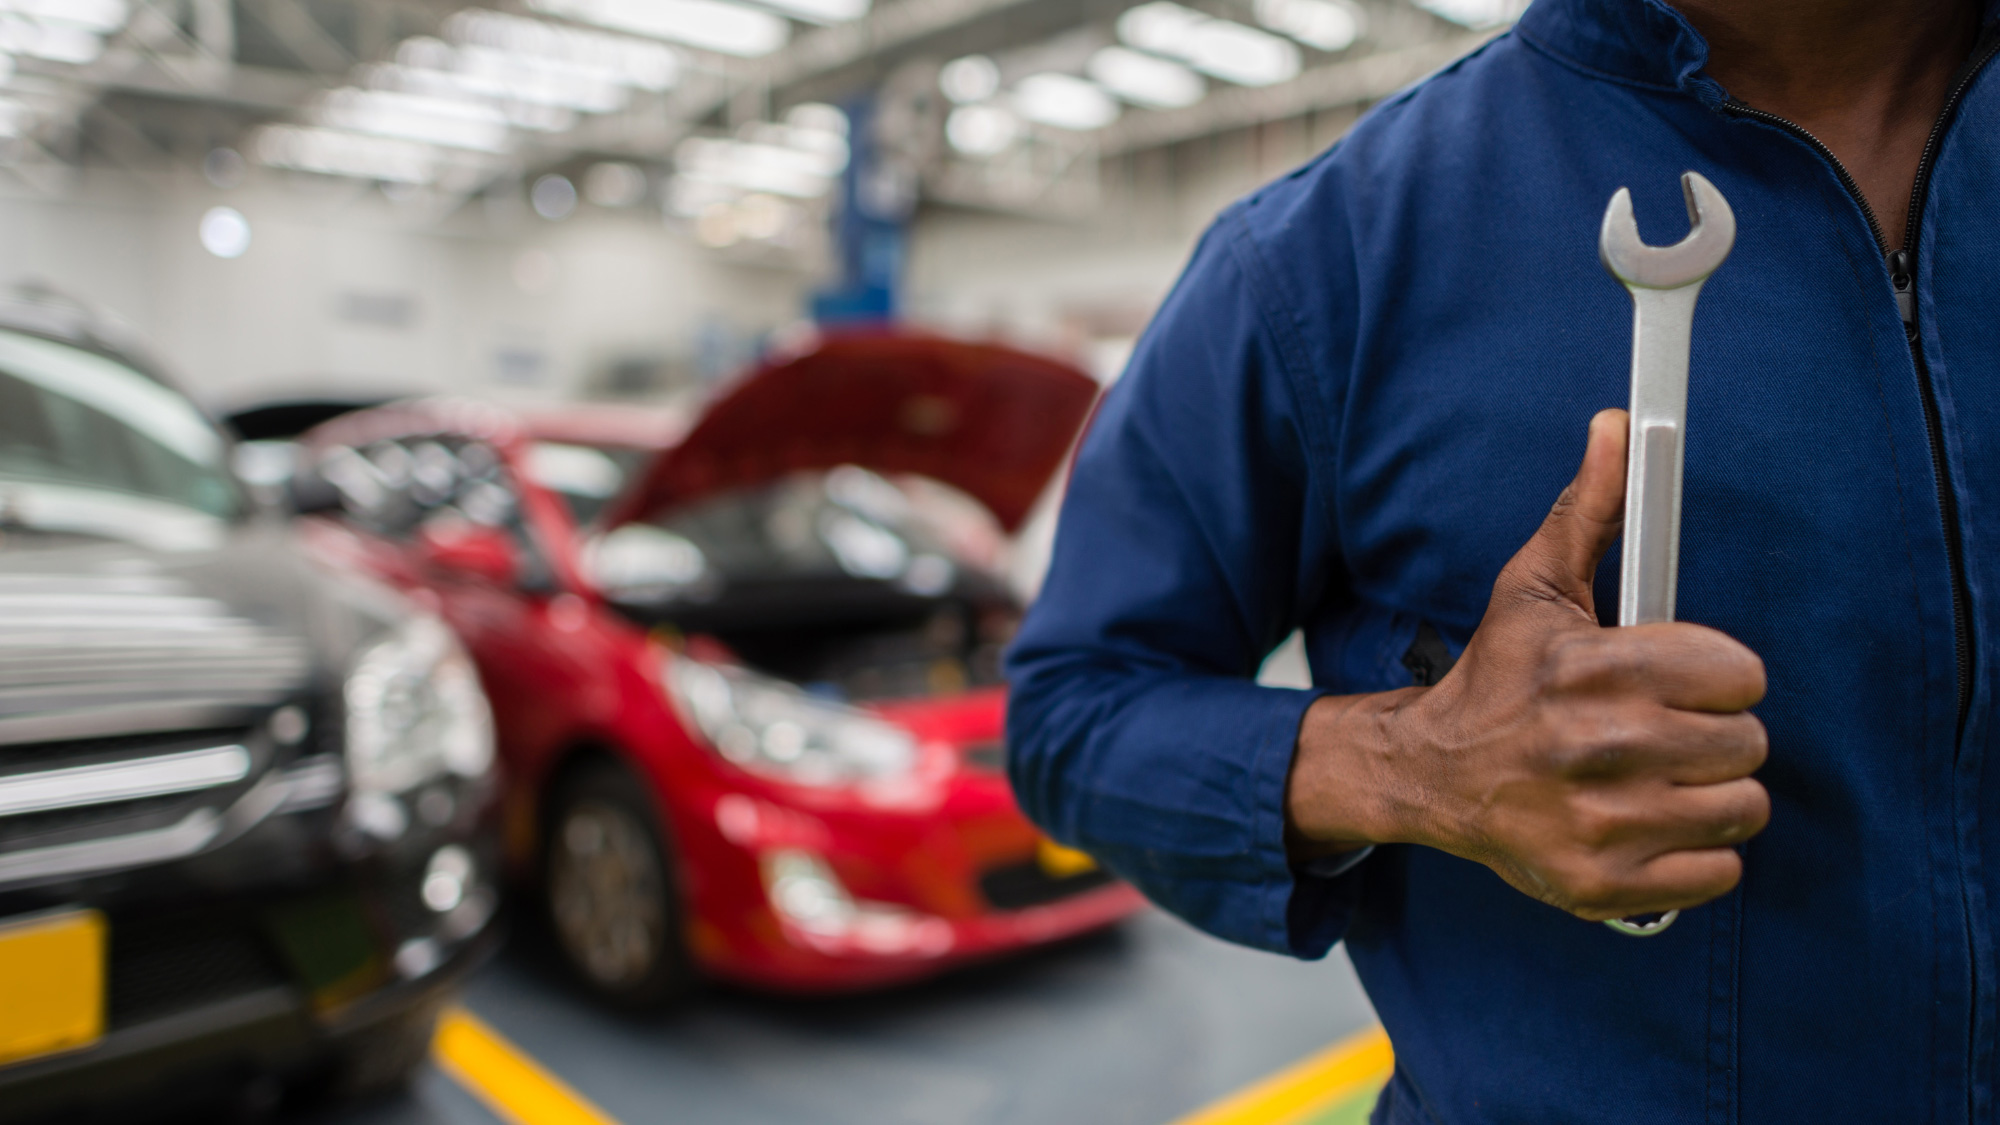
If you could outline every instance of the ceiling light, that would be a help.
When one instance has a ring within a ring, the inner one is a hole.
[[[837,107],[826,103],[810,102],[793,106],[785,115],[785,123],[795,129],[826,134],[844,139],[849,135],[850,123],[845,112]]]
[[[1128,102],[1152,108],[1176,108],[1193,104],[1203,98],[1206,88],[1201,78],[1180,64],[1126,48],[1113,46],[1101,49],[1089,59],[1086,68],[1089,77]]]
[[[1013,90],[1012,101],[1014,109],[1025,119],[1059,128],[1080,131],[1100,128],[1116,120],[1120,113],[1118,103],[1096,84],[1074,76],[1055,72],[1045,72],[1022,79]]]
[[[1243,25],[1223,20],[1211,20],[1199,27],[1191,41],[1186,61],[1192,66],[1214,77],[1246,86],[1266,86],[1295,77],[1301,71],[1301,60],[1297,47],[1289,41]]]
[[[1259,22],[1271,30],[1281,32],[1306,45],[1325,52],[1338,52],[1352,45],[1360,36],[1365,27],[1365,17],[1359,9],[1338,0],[1257,0],[1255,11]]]
[[[250,147],[257,160],[265,165],[315,173],[406,184],[427,184],[437,177],[441,156],[438,150],[426,144],[322,128],[272,124],[258,131]]]
[[[1119,17],[1116,27],[1119,38],[1130,45],[1152,53],[1184,58],[1189,39],[1195,29],[1212,18],[1167,0],[1158,0],[1128,10]]]
[[[1001,77],[998,66],[991,58],[981,55],[971,55],[952,60],[941,69],[939,76],[940,89],[951,101],[962,104],[984,101],[994,95],[1000,87]]]
[[[542,12],[681,43],[698,48],[743,57],[760,57],[781,48],[789,38],[790,26],[782,17],[722,0],[529,0],[531,7]]]
[[[245,217],[235,209],[224,205],[208,209],[199,223],[199,236],[202,246],[215,257],[226,259],[238,258],[248,251],[251,239],[251,229]]]
[[[1157,0],[1126,11],[1117,22],[1118,36],[1134,48],[1180,60],[1213,77],[1241,85],[1266,86],[1295,77],[1302,67],[1297,46],[1284,39],[1232,21],[1212,18],[1167,0]]]
[[[390,91],[346,87],[329,92],[321,102],[318,115],[322,124],[340,129],[489,152],[502,152],[508,148],[507,119],[499,108],[479,102]]]
[[[757,0],[763,5],[795,18],[816,23],[834,23],[850,21],[866,15],[870,7],[870,0]]]
[[[972,156],[986,157],[996,155],[1011,146],[1020,132],[1020,123],[1013,113],[996,106],[961,106],[953,110],[946,120],[946,139],[954,150]]]
[[[62,23],[0,10],[0,50],[11,55],[22,55],[75,65],[83,65],[94,61],[103,51],[103,40],[89,28],[69,23]]]
[[[468,8],[454,15],[445,24],[445,35],[464,50],[477,49],[515,57],[523,65],[539,64],[651,91],[665,91],[678,80],[681,58],[673,48],[655,41],[555,25],[545,21]]]
[[[530,202],[536,213],[545,219],[559,221],[566,218],[574,212],[578,199],[576,188],[568,178],[557,174],[540,176],[534,183],[530,191]]]
[[[1487,28],[1510,22],[1519,17],[1527,5],[1526,0],[1413,0],[1418,6],[1450,21],[1474,28]]]
[[[826,156],[781,145],[761,142],[697,137],[682,142],[675,151],[677,167],[683,176],[744,189],[803,198],[816,198],[827,194],[844,163],[835,167]]]
[[[40,20],[73,25],[97,34],[107,34],[123,27],[129,16],[127,0],[0,0],[0,12],[11,12]]]

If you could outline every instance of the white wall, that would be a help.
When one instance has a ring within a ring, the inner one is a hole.
[[[269,176],[225,192],[192,175],[142,181],[117,170],[90,169],[59,197],[13,188],[0,193],[0,283],[37,277],[127,319],[198,396],[228,405],[271,390],[448,391],[514,397],[561,397],[621,356],[692,357],[705,323],[747,338],[797,319],[809,279],[790,272],[722,263],[646,209],[616,212],[584,208],[563,223],[549,223],[518,207],[471,205],[441,222],[429,222],[369,187]],[[202,249],[196,232],[204,210],[223,203],[241,210],[252,226],[252,246],[239,260],[219,260]],[[406,325],[356,322],[342,308],[357,299],[381,305],[407,301],[414,312]],[[512,353],[511,380],[502,371],[501,353]]]

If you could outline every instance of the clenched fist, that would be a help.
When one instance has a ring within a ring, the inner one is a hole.
[[[1765,694],[1764,666],[1756,654],[1719,631],[1683,622],[1606,629],[1597,623],[1592,584],[1597,564],[1622,531],[1626,412],[1608,409],[1594,417],[1582,466],[1538,530],[1499,574],[1485,616],[1456,666],[1433,687],[1319,700],[1303,722],[1286,800],[1295,853],[1311,856],[1376,842],[1421,844],[1486,864],[1520,891],[1585,919],[1599,920],[1694,906],[1730,891],[1742,877],[1737,845],[1765,827],[1771,810],[1766,790],[1750,776],[1765,761],[1768,739],[1760,721],[1746,711]]]

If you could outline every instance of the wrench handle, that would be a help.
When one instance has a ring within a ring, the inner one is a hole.
[[[1634,321],[1630,421],[1618,623],[1622,626],[1674,620],[1692,318],[1700,282],[1675,289],[1629,287],[1634,301]]]

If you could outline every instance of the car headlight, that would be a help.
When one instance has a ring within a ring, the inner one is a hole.
[[[404,622],[362,652],[345,682],[346,752],[351,782],[356,792],[399,793],[447,773],[471,779],[488,773],[494,754],[492,717],[473,664],[442,621],[421,615]]]
[[[683,711],[720,755],[747,770],[806,785],[831,786],[879,780],[907,775],[917,765],[917,747],[910,733],[859,711],[808,695],[794,686],[735,667],[715,665],[680,656],[667,656],[664,680]]]

